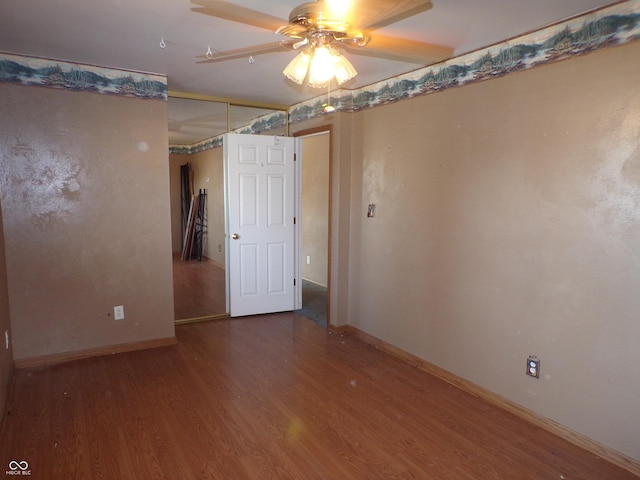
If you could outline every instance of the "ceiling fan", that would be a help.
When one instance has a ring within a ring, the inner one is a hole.
[[[295,7],[290,13],[288,22],[276,17],[222,0],[190,0],[198,6],[191,9],[196,12],[269,30],[287,37],[285,40],[217,53],[208,52],[199,63],[211,63],[281,51],[286,49],[300,52],[286,68],[283,73],[294,82],[301,84],[306,80],[313,87],[324,87],[334,78],[340,84],[356,75],[355,69],[341,53],[342,47],[351,53],[424,65],[428,65],[449,57],[453,48],[371,33],[378,29],[432,8],[431,0],[316,0]]]

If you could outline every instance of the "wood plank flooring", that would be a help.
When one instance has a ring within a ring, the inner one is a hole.
[[[182,261],[179,255],[173,255],[174,307],[175,319],[180,320],[226,314],[225,270],[208,261]]]
[[[169,479],[173,480],[214,479],[435,479],[608,479],[623,480],[637,477],[561,439],[353,338],[330,332],[295,314],[286,313],[177,326],[179,345],[81,360],[50,367],[16,371],[0,440],[0,462],[5,470],[10,461],[27,461],[33,479]]]

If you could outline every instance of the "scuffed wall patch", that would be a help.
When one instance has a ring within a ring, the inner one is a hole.
[[[0,81],[28,86],[37,86],[60,89],[114,95],[137,98],[167,100],[167,80],[165,76],[161,75],[120,70],[61,61],[22,56],[0,52]]]

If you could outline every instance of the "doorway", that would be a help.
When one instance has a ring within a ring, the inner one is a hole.
[[[301,185],[302,199],[300,264],[302,281],[302,309],[296,312],[323,327],[329,326],[329,300],[330,277],[329,273],[330,245],[331,149],[331,130],[325,127],[317,130],[299,132],[296,136],[300,138],[302,163],[301,167]]]

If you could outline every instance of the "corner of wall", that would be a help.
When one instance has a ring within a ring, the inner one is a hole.
[[[6,402],[8,397],[12,375],[14,367],[13,350],[11,343],[10,313],[8,295],[7,277],[4,242],[4,233],[2,217],[2,201],[0,197],[0,338],[0,424],[1,425],[4,418]]]

